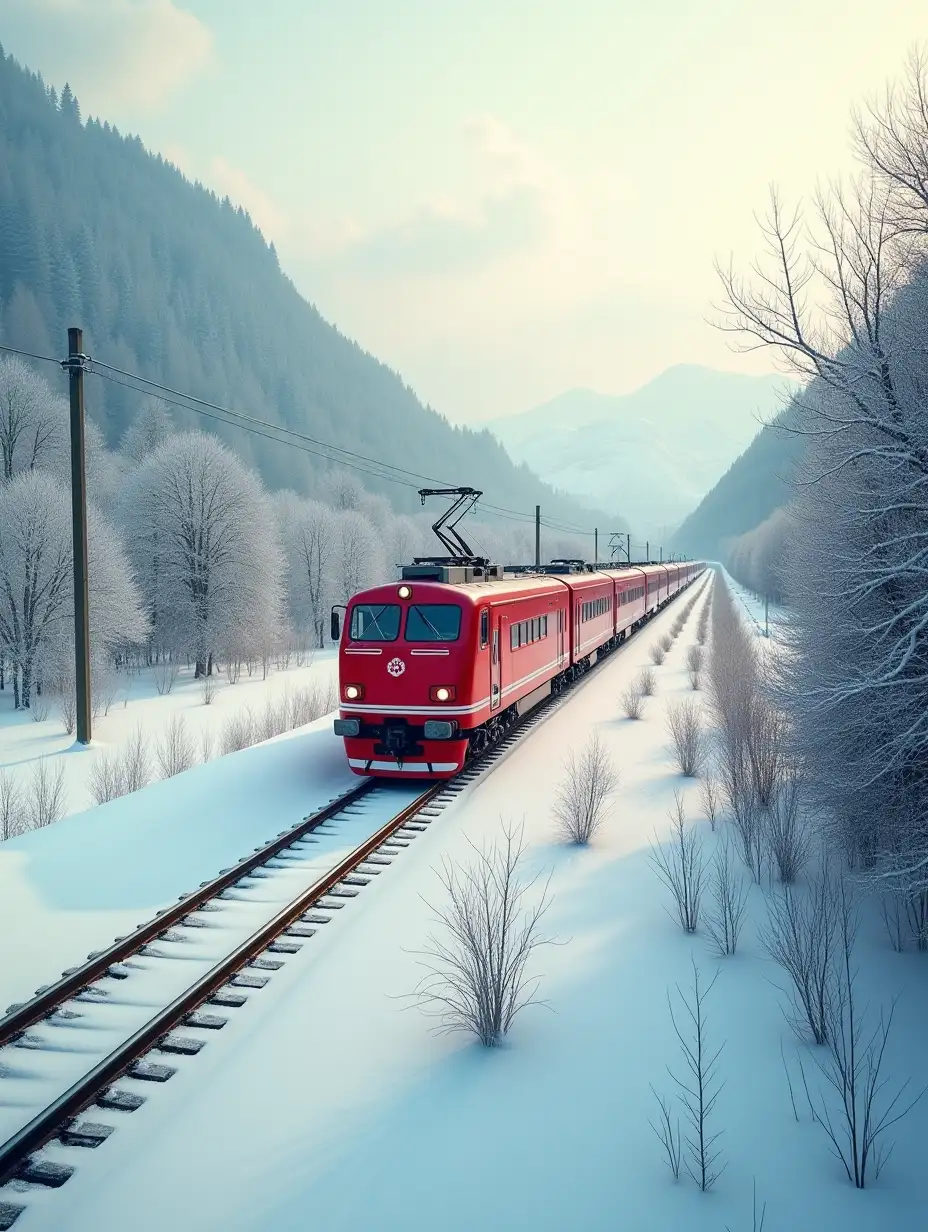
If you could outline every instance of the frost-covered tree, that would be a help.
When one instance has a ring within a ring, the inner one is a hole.
[[[214,437],[196,431],[169,437],[128,481],[123,504],[134,556],[139,563],[145,598],[156,633],[177,649],[184,646],[195,656],[197,677],[211,673],[214,653],[221,648],[229,653],[250,652],[276,635],[280,620],[283,559],[272,507],[257,477]]]
[[[859,123],[860,144],[870,162],[865,174],[849,188],[819,195],[817,225],[808,250],[801,217],[787,218],[775,195],[766,227],[771,262],[754,284],[722,271],[732,328],[743,332],[751,345],[774,345],[810,382],[793,403],[789,426],[804,442],[791,508],[792,534],[783,574],[792,612],[779,673],[781,703],[789,709],[796,750],[805,761],[809,795],[825,810],[850,855],[928,885],[928,418],[925,413],[928,370],[925,325],[928,314],[928,106],[928,84],[922,64],[914,61],[906,85]]]
[[[324,646],[326,617],[330,604],[338,549],[337,518],[333,511],[317,501],[301,499],[289,491],[274,498],[287,565],[286,576],[289,616],[295,629],[311,631],[315,646]]]
[[[44,664],[70,654],[73,614],[72,533],[69,493],[48,473],[23,471],[0,491],[0,640],[4,654],[14,669],[14,694],[16,706],[29,707],[37,670]],[[88,507],[88,539],[91,643],[98,655],[141,640],[147,631],[139,593],[118,535],[93,506]]]
[[[388,579],[381,544],[373,526],[362,513],[349,509],[335,514],[336,543],[335,582],[335,593],[339,602],[346,603],[360,590]]]
[[[120,451],[131,466],[141,466],[172,433],[172,421],[169,408],[161,399],[148,398],[143,403],[120,441]]]
[[[3,481],[8,482],[16,473],[51,465],[64,447],[67,430],[67,405],[61,395],[56,395],[47,382],[15,355],[0,358],[0,460]]]

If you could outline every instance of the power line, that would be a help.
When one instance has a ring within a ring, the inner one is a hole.
[[[62,363],[59,359],[34,353],[5,345],[0,343],[0,350],[15,355],[51,363],[60,368]]]
[[[91,360],[93,371],[103,367],[108,371],[141,383],[162,394],[167,394],[185,401],[173,405],[186,406],[192,410],[196,407],[205,407],[238,420],[271,430],[285,436],[311,444],[366,464],[382,468],[381,472],[365,472],[389,479],[382,471],[390,470],[397,474],[451,487],[451,480],[413,471],[374,459],[360,453],[322,441],[305,433],[273,423],[175,389],[137,374],[128,372],[98,360]],[[487,511],[533,520],[533,515],[495,505],[489,502],[481,502]],[[589,534],[588,530],[573,526],[565,527],[552,523],[550,527],[570,533]],[[101,372],[96,373],[101,376],[106,376]],[[170,402],[170,398],[162,399]]]

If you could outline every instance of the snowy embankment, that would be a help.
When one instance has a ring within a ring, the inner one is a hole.
[[[33,1195],[21,1227],[62,1232],[149,1232],[210,1226],[236,1232],[302,1232],[308,1220],[335,1232],[404,1228],[407,1232],[581,1229],[585,1232],[718,1232],[751,1228],[752,1182],[767,1205],[766,1231],[864,1232],[922,1225],[926,1202],[922,1144],[928,1131],[928,1100],[897,1129],[895,1154],[874,1190],[854,1191],[799,1099],[794,1119],[780,1051],[791,1061],[800,1047],[781,1016],[780,976],[756,938],[769,888],[750,884],[749,913],[735,957],[715,958],[703,931],[685,936],[667,912],[671,905],[647,858],[654,833],[666,838],[676,790],[711,854],[720,837],[701,819],[698,782],[674,773],[665,724],[668,702],[691,695],[685,662],[699,608],[656,673],[657,687],[638,722],[620,717],[619,695],[648,661],[649,646],[675,617],[672,607],[569,698],[495,769],[465,791],[404,854],[279,971],[196,1057],[178,1059],[178,1072],[90,1158],[84,1152],[64,1192]],[[443,857],[466,863],[471,848],[499,835],[500,820],[525,821],[528,871],[549,875],[553,899],[544,930],[564,943],[536,954],[545,1002],[520,1014],[503,1048],[485,1050],[461,1036],[442,1036],[406,999],[422,973],[417,958],[435,925],[426,899],[441,902],[436,869]],[[675,1096],[668,1069],[685,1076],[667,999],[691,988],[693,960],[707,979],[720,972],[707,1001],[708,1044],[719,1047],[722,1088],[710,1122],[725,1170],[711,1193],[670,1176],[650,1124],[658,1110],[651,1088]],[[892,953],[878,922],[866,915],[857,949],[862,999],[886,1005],[905,983],[884,1065],[892,1081],[906,1079],[920,1060],[928,1000],[919,955]],[[622,772],[614,812],[587,850],[557,844],[551,808],[567,752],[597,733]],[[221,775],[223,798],[268,795],[271,772],[250,775],[278,750],[288,749],[290,768],[310,775],[297,738],[231,758],[237,785]],[[35,838],[35,867],[42,868],[67,830],[80,833],[86,817]],[[128,846],[113,858],[108,886],[142,873]],[[336,782],[337,757],[326,754],[330,785]],[[217,828],[215,810],[201,822],[205,833]]]
[[[136,673],[114,672],[107,697],[108,710],[94,718],[91,746],[77,746],[73,734],[68,734],[55,702],[35,699],[32,712],[14,710],[11,689],[0,692],[0,770],[19,792],[18,804],[12,809],[12,834],[31,828],[29,815],[36,774],[44,768],[50,781],[61,772],[61,816],[91,808],[95,803],[93,784],[94,767],[107,758],[111,759],[141,732],[151,780],[166,777],[158,756],[180,729],[191,765],[221,756],[234,728],[251,714],[258,726],[277,723],[276,711],[297,700],[330,709],[337,698],[337,656],[333,649],[317,650],[306,666],[272,670],[264,680],[260,668],[253,677],[243,674],[233,685],[220,673],[207,682],[194,680],[192,667],[182,668],[171,683],[169,669],[149,668]],[[33,721],[38,713],[47,715],[40,722]],[[0,839],[3,835],[3,820],[0,816]],[[179,751],[174,739],[174,761]]]
[[[358,782],[345,764],[343,743],[334,736],[328,716],[302,729],[198,767],[122,798],[0,844],[0,1010],[31,995],[42,984],[54,981],[65,968],[81,962],[90,950],[102,948],[175,900]]]

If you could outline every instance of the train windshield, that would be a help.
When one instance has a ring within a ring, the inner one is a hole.
[[[401,612],[399,604],[390,604],[372,605],[358,604],[352,609],[350,633],[351,639],[355,641],[366,641],[387,642],[396,640],[399,635]]]
[[[410,606],[407,617],[405,635],[408,642],[443,642],[456,640],[460,634],[461,622],[461,608],[455,605],[441,604],[420,604]]]

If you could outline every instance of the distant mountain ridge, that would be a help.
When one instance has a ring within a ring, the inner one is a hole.
[[[670,368],[629,395],[608,395],[585,389],[572,389],[531,410],[493,420],[488,425],[513,458],[528,465],[550,484],[593,506],[620,507],[637,535],[652,537],[659,533],[664,542],[753,439],[763,423],[774,418],[786,403],[790,385],[782,376],[756,376],[723,372],[696,365],[682,364]]]

